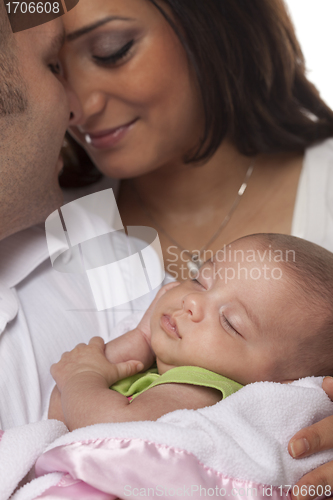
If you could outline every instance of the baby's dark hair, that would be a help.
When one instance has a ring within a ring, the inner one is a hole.
[[[333,254],[322,247],[308,241],[292,236],[279,234],[265,233],[253,235],[264,249],[270,248],[272,253],[277,252],[280,256],[284,256],[278,264],[290,280],[290,285],[295,287],[295,301],[300,300],[304,308],[304,298],[306,298],[313,313],[321,316],[322,321],[318,320],[319,326],[317,331],[304,336],[300,342],[297,354],[297,358],[292,360],[292,366],[285,366],[286,372],[293,370],[296,375],[292,378],[299,378],[307,376],[320,376],[333,375]]]

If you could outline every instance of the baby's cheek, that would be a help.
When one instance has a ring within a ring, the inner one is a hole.
[[[156,357],[159,357],[159,355],[162,355],[164,350],[163,347],[163,340],[161,337],[161,336],[158,331],[154,330],[152,333],[151,338],[151,345],[152,349],[155,354]]]
[[[152,332],[151,335],[151,347],[156,355],[156,350],[155,350],[158,346],[157,338],[156,337],[156,333]]]

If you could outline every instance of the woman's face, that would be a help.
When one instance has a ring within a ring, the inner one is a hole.
[[[184,155],[197,145],[203,128],[203,111],[196,78],[188,62],[186,53],[178,37],[158,9],[148,0],[81,0],[77,6],[63,18],[68,37],[62,55],[65,76],[77,93],[83,109],[83,116],[80,124],[70,129],[71,133],[84,147],[100,170],[107,175],[120,178],[134,177],[171,164],[179,166]]]

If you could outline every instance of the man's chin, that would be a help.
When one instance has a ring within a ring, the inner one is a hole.
[[[47,209],[48,213],[44,218],[44,222],[49,215],[60,208],[64,203],[64,196],[63,192],[60,187],[59,183],[58,181],[57,189],[51,194],[48,205]]]
[[[39,224],[45,224],[46,219],[54,212],[58,210],[64,203],[64,196],[57,179],[57,184],[50,189],[45,188],[46,192],[48,192],[48,196],[41,200],[37,200],[34,204],[34,208],[31,212],[31,218],[27,226],[28,227]],[[40,203],[37,202],[40,201]]]

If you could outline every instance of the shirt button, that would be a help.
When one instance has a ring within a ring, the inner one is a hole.
[[[18,312],[18,302],[16,297],[15,292],[1,284],[0,285],[0,334],[3,332],[8,322],[12,321],[16,316]]]

